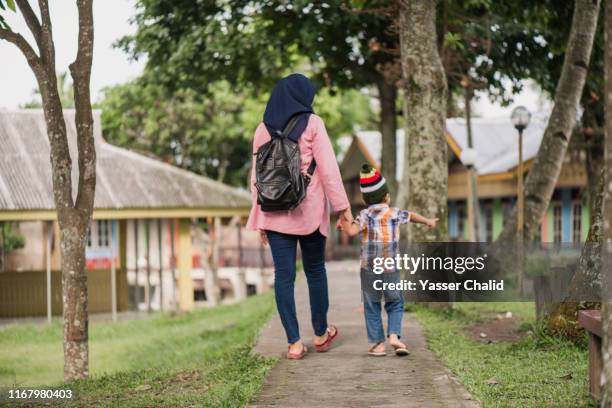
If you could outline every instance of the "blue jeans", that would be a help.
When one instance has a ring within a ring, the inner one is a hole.
[[[300,245],[304,270],[308,283],[311,314],[311,322],[316,336],[322,336],[328,327],[327,320],[327,314],[329,306],[327,279],[325,265],[325,244],[326,238],[318,230],[308,235],[294,235],[270,231],[266,231],[271,250],[275,268],[275,294],[277,309],[286,333],[289,345],[296,342],[300,339],[299,327],[296,312],[294,290],[294,284],[296,276],[296,255],[298,241]]]
[[[381,315],[381,302],[370,301],[364,300],[364,313],[367,332],[368,342],[373,344],[385,341],[385,338]],[[404,303],[403,300],[386,302],[385,301],[384,307],[388,317],[388,325],[387,329],[388,335],[395,334],[399,337],[401,337],[401,329],[402,319],[404,312]]]

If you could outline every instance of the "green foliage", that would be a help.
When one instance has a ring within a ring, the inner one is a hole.
[[[462,43],[461,35],[456,33],[448,32],[446,34],[445,32],[443,46],[454,50],[464,50],[465,46],[463,42]]]
[[[0,253],[7,253],[17,249],[23,248],[25,244],[25,238],[20,234],[18,232],[16,228],[17,224],[14,222],[0,222]]]
[[[209,86],[209,93],[201,94],[189,89],[182,89],[170,94],[162,86],[144,81],[136,81],[106,89],[104,98],[101,102],[103,132],[109,142],[145,153],[150,153],[165,161],[195,172],[235,185],[245,185],[248,168],[251,149],[250,140],[263,111],[264,101],[251,99],[246,93],[237,91],[227,82],[217,82]]]
[[[251,91],[234,89],[227,81],[219,81],[208,85],[208,93],[201,94],[189,89],[180,89],[171,93],[161,86],[141,79],[130,83],[109,88],[99,106],[102,110],[103,133],[108,141],[114,144],[154,155],[165,161],[236,186],[245,186],[250,165],[252,136],[262,117],[268,93],[263,93],[259,96],[252,96]],[[345,91],[332,96],[328,90],[320,90],[315,99],[314,109],[325,120],[331,139],[344,134],[350,134],[356,125],[368,126],[372,116],[368,98],[357,91]]]
[[[546,0],[538,2],[526,2],[528,6],[519,18],[521,23],[536,29],[541,33],[542,39],[545,43],[548,55],[534,70],[531,77],[544,90],[550,95],[554,95],[565,57],[565,52],[570,31],[574,8],[574,0]],[[585,134],[586,142],[595,137],[601,137],[604,123],[603,105],[604,99],[603,89],[604,73],[604,35],[603,31],[604,21],[600,16],[592,50],[591,59],[581,100],[581,105],[584,110],[579,126],[586,130]]]
[[[14,0],[0,0],[0,29],[5,29],[10,30],[10,28],[5,19],[1,11],[6,11],[7,8],[13,11],[14,13],[16,10]]]
[[[157,0],[140,0],[137,4],[138,13],[133,20],[137,27],[137,34],[120,39],[117,44],[134,58],[147,57],[146,74],[170,89],[190,88],[204,93],[210,84],[225,79],[238,88],[245,84],[265,88],[271,87],[276,79],[297,62],[297,49],[284,42],[281,34],[274,38],[263,36],[262,32],[271,29],[282,30],[274,22],[262,19],[257,12],[258,5],[249,1],[228,2],[223,0],[197,2],[191,1]]]
[[[394,59],[392,55],[372,49],[369,44],[374,39],[381,47],[392,49],[398,46],[397,36],[389,31],[390,21],[385,15],[347,11],[343,0],[320,3],[301,0],[288,3],[284,1],[255,2],[251,0],[197,2],[165,0],[139,0],[138,12],[134,20],[137,30],[135,35],[122,38],[117,44],[134,58],[147,57],[146,73],[172,88],[189,86],[202,92],[207,89],[208,84],[224,78],[239,87],[245,84],[261,89],[269,89],[277,79],[299,63],[304,55],[315,66],[316,80],[326,86],[354,87],[373,83],[381,78],[378,66]]]
[[[334,142],[339,136],[350,135],[357,129],[369,129],[376,126],[376,119],[372,111],[369,97],[356,90],[349,90],[334,92],[324,88],[318,91],[313,106],[314,112],[323,118],[330,137]]]
[[[521,90],[523,80],[532,76],[534,71],[542,68],[531,61],[545,61],[548,57],[548,51],[539,30],[535,27],[528,25],[516,15],[530,5],[523,1],[513,1],[495,2],[487,0],[475,0],[469,1],[449,0],[440,3],[437,21],[439,34],[443,36],[442,47],[440,51],[447,75],[449,89],[456,98],[463,99],[464,88],[467,84],[472,90],[484,90],[491,99],[506,104],[512,99],[512,93]],[[512,85],[511,93],[505,90],[504,80],[509,80]]]

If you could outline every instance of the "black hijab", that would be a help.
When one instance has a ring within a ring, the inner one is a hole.
[[[263,121],[267,129],[271,136],[281,133],[291,118],[295,115],[301,115],[293,131],[287,136],[292,140],[297,142],[299,138],[306,128],[310,114],[314,113],[311,105],[314,99],[316,89],[313,83],[306,76],[299,74],[292,74],[279,80],[276,84],[268,101],[263,117]]]

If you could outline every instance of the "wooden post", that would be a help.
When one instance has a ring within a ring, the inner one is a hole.
[[[589,366],[589,374],[590,392],[592,397],[595,401],[599,401],[602,396],[602,383],[603,357],[602,343],[603,331],[601,310],[583,310],[579,312],[578,321],[588,334]],[[603,407],[608,405],[602,404]]]
[[[158,273],[159,279],[159,301],[160,303],[159,310],[163,312],[163,276],[162,272],[163,268],[162,243],[162,219],[157,219],[158,245],[159,269]]]
[[[47,319],[48,323],[52,323],[52,291],[51,268],[51,245],[53,234],[53,228],[54,230],[53,221],[46,223],[46,263],[46,286],[47,308]]]
[[[175,245],[175,228],[176,220],[172,219],[170,222],[170,244],[171,252],[170,259],[172,290],[172,298],[174,310],[178,309],[176,281],[176,268]]]
[[[150,260],[151,262],[150,255],[150,220],[146,219],[145,222],[145,234],[146,256],[146,277],[145,298],[147,306],[147,312],[151,312],[152,308],[151,307],[151,292],[150,277],[151,273]]]
[[[128,273],[127,252],[127,220],[119,220],[119,245],[118,252],[120,271],[120,275],[118,281],[118,310],[129,310],[129,287],[127,277]]]
[[[134,296],[135,302],[135,307],[138,312],[139,309],[140,302],[139,279],[139,250],[138,252],[139,246],[139,226],[138,219],[134,219],[134,253],[135,275],[135,292]]]
[[[110,220],[111,228],[111,306],[112,320],[113,322],[117,321],[117,289],[116,266],[116,257],[117,253],[116,248],[115,222],[114,220]]]
[[[242,270],[243,264],[243,254],[242,237],[241,220],[239,220],[237,224],[237,229],[238,259],[238,265]]]
[[[211,249],[209,263],[209,267],[210,271],[206,274],[205,282],[206,292],[208,303],[209,305],[214,306],[220,302],[220,292],[218,275],[219,259],[219,244],[221,225],[221,219],[218,217],[208,218],[210,241],[211,239]]]
[[[246,273],[245,269],[243,265],[243,258],[242,237],[241,230],[242,232],[241,219],[242,218],[238,217],[237,228],[238,250],[238,278],[239,286],[236,290],[236,300],[242,300],[247,297],[246,280]]]
[[[192,252],[191,229],[191,224],[189,219],[179,219],[179,250],[177,262],[178,270],[179,307],[181,311],[191,311],[194,306],[194,296],[192,276]]]

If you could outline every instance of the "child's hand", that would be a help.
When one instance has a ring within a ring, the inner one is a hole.
[[[338,223],[338,229],[342,231],[346,234],[350,236],[352,236],[356,235],[359,231],[359,226],[352,221],[349,221],[345,219]]]
[[[338,225],[338,229],[344,232],[346,232],[350,227],[352,223],[348,221],[343,219]]]
[[[425,224],[430,228],[435,228],[439,219],[437,218],[433,218],[435,219],[426,219],[426,223]]]

